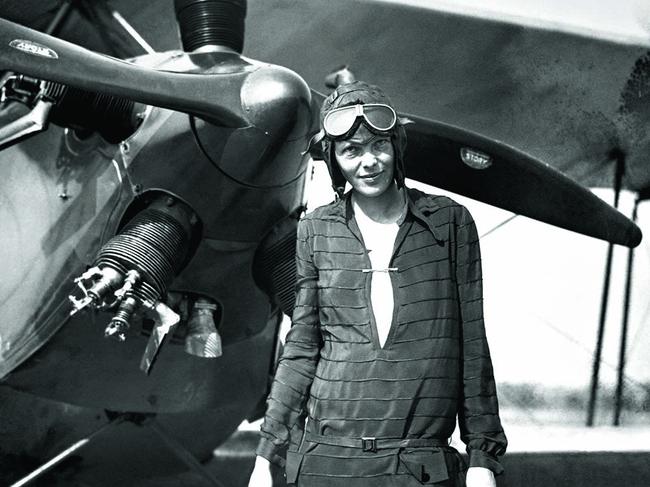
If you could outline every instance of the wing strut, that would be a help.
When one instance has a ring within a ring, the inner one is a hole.
[[[22,487],[30,484],[50,471],[59,464],[110,428],[116,426],[125,421],[130,421],[147,427],[158,435],[169,449],[176,456],[192,470],[198,474],[208,482],[211,487],[226,487],[223,483],[212,475],[196,458],[187,448],[169,434],[157,421],[154,415],[134,413],[115,413],[107,411],[109,421],[84,438],[78,441],[18,481],[14,483],[9,487]]]
[[[68,457],[79,450],[111,426],[121,423],[126,418],[123,416],[117,416],[86,437],[78,441],[36,469],[26,476],[11,485],[10,487],[22,487],[30,484],[51,470]]]

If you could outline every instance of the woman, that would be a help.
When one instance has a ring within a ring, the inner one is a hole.
[[[326,99],[321,110],[321,131],[316,140],[322,147],[338,200],[309,214],[299,223],[297,250],[297,295],[293,319],[269,398],[250,487],[271,486],[270,463],[285,467],[287,482],[303,487],[354,486],[466,485],[463,459],[447,442],[457,420],[469,455],[467,487],[496,486],[494,475],[503,471],[496,457],[504,453],[507,443],[500,422],[491,361],[483,324],[480,252],[475,225],[468,210],[446,197],[428,195],[404,186],[403,158],[406,142],[405,130],[388,97],[378,88],[360,81],[340,86]],[[344,195],[345,182],[353,189]]]

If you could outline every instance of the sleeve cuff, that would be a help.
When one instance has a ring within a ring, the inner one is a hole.
[[[266,438],[261,437],[260,441],[256,450],[256,455],[266,458],[270,462],[275,465],[279,467],[285,467],[285,459],[278,454],[278,447],[274,445],[272,441]]]
[[[495,475],[503,474],[504,470],[502,466],[496,457],[482,450],[474,449],[470,449],[468,453],[469,453],[469,467],[482,467],[490,469]]]

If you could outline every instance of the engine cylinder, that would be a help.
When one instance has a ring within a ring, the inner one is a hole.
[[[140,299],[153,302],[165,294],[168,286],[185,264],[189,256],[190,244],[193,239],[191,219],[192,211],[185,207],[174,212],[166,211],[166,206],[154,204],[137,213],[122,229],[101,248],[94,265],[98,267],[110,267],[124,274],[130,270],[137,270],[141,277],[140,283],[133,291]],[[179,202],[177,206],[185,206]]]
[[[224,46],[234,50],[239,53],[243,52],[243,47],[247,4],[246,0],[175,0],[175,10],[180,29],[182,45],[185,51],[190,52],[202,47],[211,45]]]
[[[135,132],[138,126],[139,122],[135,114],[135,103],[130,100],[109,95],[87,91],[48,81],[45,86],[45,95],[54,101],[54,105],[50,114],[50,119],[55,124],[82,130],[99,132],[109,143],[116,143],[125,139]]]
[[[273,228],[260,244],[255,256],[253,267],[253,274],[257,283],[279,306],[285,315],[292,316],[295,305],[296,266],[295,262],[297,217],[291,214]]]

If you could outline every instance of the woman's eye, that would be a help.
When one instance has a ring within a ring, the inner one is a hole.
[[[380,139],[376,141],[375,140],[374,147],[376,149],[381,150],[385,149],[388,145],[389,143],[388,139]]]
[[[343,155],[350,157],[355,155],[358,154],[358,148],[353,146],[349,146],[345,148],[342,150]]]

